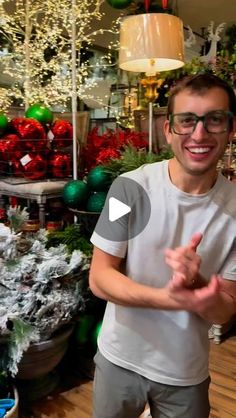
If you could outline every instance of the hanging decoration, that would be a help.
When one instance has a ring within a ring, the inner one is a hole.
[[[150,0],[146,0],[144,1],[145,7],[145,9],[147,13],[149,12],[150,4]]]
[[[163,9],[167,9],[168,7],[168,0],[162,0],[162,5]]]
[[[112,7],[116,9],[124,9],[131,5],[132,1],[133,0],[106,0],[108,4]]]

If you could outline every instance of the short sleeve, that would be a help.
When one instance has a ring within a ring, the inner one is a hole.
[[[228,256],[224,264],[219,273],[223,277],[226,279],[231,280],[235,280],[236,282],[236,240],[235,238],[234,243]]]
[[[125,258],[127,249],[127,242],[123,241],[124,242],[113,242],[109,240],[107,240],[99,235],[94,231],[91,237],[91,243],[100,249],[110,254],[121,258]]]

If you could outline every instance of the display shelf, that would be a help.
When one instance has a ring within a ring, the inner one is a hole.
[[[23,199],[36,201],[39,207],[39,215],[40,227],[45,227],[45,211],[46,203],[48,199],[54,199],[62,197],[62,192],[64,187],[68,180],[48,181],[34,182],[30,182],[13,184],[9,183],[9,179],[8,176],[5,180],[3,177],[0,181],[0,207],[5,207],[5,201],[4,196],[21,198]]]

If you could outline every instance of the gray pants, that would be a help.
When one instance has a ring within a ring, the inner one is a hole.
[[[144,410],[146,404],[148,403],[150,408],[152,418],[208,418],[210,411],[208,393],[210,378],[200,384],[191,386],[175,386],[162,384],[154,382],[138,374],[115,365],[107,360],[98,352],[95,357],[95,361],[96,365],[94,383],[93,410],[93,418],[138,418]]]

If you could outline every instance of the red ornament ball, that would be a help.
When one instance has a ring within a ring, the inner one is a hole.
[[[51,131],[53,135],[52,144],[53,148],[62,148],[73,145],[72,144],[73,133],[73,129],[72,125],[69,121],[65,120],[56,120],[53,124],[51,130]]]
[[[32,105],[27,109],[27,110],[25,114],[26,118],[32,118],[38,120],[40,123],[45,124],[51,124],[53,120],[53,114],[51,110],[47,107],[42,104],[37,103]]]
[[[18,135],[14,134],[10,134],[3,136],[0,140],[0,149],[3,155],[3,157],[5,161],[9,161],[13,159],[11,158],[14,158],[16,152],[22,150],[22,144],[20,139]]]
[[[20,118],[13,118],[11,121],[11,125],[15,131],[20,137],[22,141],[22,146],[25,151],[35,150],[39,151],[40,150],[44,150],[47,145],[46,133],[41,123],[36,120],[28,118],[18,117]]]
[[[37,180],[45,178],[46,173],[47,169],[47,164],[43,157],[39,154],[34,155],[33,153],[28,153],[23,156],[20,160],[22,167],[22,171],[24,176],[28,179],[33,180]]]
[[[10,166],[11,174],[18,177],[21,176],[23,176],[23,168],[21,163],[20,160],[13,160],[12,162],[11,160]]]
[[[52,177],[59,178],[65,178],[70,176],[72,171],[72,165],[71,156],[65,153],[61,152],[54,152],[49,158],[49,166],[50,172]]]

